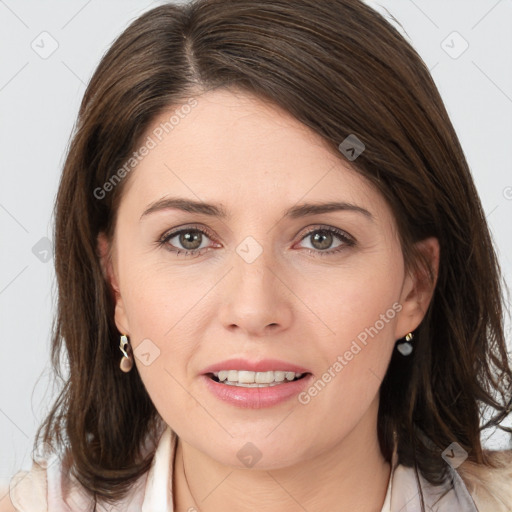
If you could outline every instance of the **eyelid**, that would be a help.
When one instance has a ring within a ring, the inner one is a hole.
[[[316,224],[306,228],[304,228],[308,230],[301,236],[300,241],[301,241],[313,232],[322,231],[332,232],[345,239],[345,241],[355,244],[356,240],[354,237],[344,230],[330,225]]]
[[[181,227],[179,226],[168,230],[162,234],[159,240],[168,239],[169,236],[178,234],[183,231],[196,229],[205,234],[210,238],[214,238],[210,230],[206,227],[200,224],[187,224]],[[354,237],[344,230],[330,225],[322,224],[315,224],[302,228],[305,232],[301,238],[301,241],[306,236],[312,232],[321,230],[330,231],[334,231],[352,241],[355,243],[356,241]],[[302,230],[294,237],[295,239]]]
[[[166,239],[182,232],[183,231],[191,231],[195,230],[205,233],[210,239],[212,236],[210,230],[204,226],[199,224],[185,224],[185,225],[172,228],[166,231],[161,235],[160,240]]]

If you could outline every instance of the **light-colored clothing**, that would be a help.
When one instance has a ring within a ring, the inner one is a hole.
[[[440,512],[512,512],[512,452],[498,452],[507,454],[503,461],[508,464],[501,470],[494,473],[483,466],[471,465],[465,471],[457,471],[449,466],[451,482],[444,487],[433,487],[419,474],[425,501],[425,510]],[[93,510],[92,501],[69,474],[58,457],[33,463],[30,471],[22,471],[13,476],[10,482],[10,495],[17,512],[57,512],[68,511],[72,512]],[[115,506],[96,504],[99,512],[113,511],[173,512],[172,485],[172,473],[177,437],[170,427],[166,427],[158,442],[152,464],[148,472],[139,478],[123,501]],[[396,451],[392,461],[392,469],[384,504],[380,512],[421,512],[419,490],[414,470],[397,463]],[[485,487],[488,483],[493,488]],[[467,486],[473,491],[471,495]]]

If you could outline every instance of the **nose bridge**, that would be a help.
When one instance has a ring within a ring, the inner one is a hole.
[[[248,236],[236,246],[232,259],[232,269],[229,280],[228,288],[225,292],[220,310],[221,320],[225,327],[230,328],[237,326],[248,333],[257,335],[262,334],[268,326],[273,326],[273,330],[278,326],[284,327],[290,322],[291,312],[286,293],[280,280],[276,276],[276,265],[273,256],[273,251],[270,246],[266,247],[252,236]],[[271,237],[266,237],[267,244],[271,244]]]
[[[238,284],[239,292],[248,293],[253,296],[253,300],[257,300],[263,296],[276,291],[276,285],[272,282],[275,278],[273,269],[275,266],[272,256],[272,249],[270,246],[270,237],[267,237],[265,246],[252,236],[247,236],[236,247],[233,257],[235,280]],[[267,304],[271,297],[266,297]]]
[[[242,240],[237,246],[235,252],[244,263],[250,267],[251,265],[255,268],[260,268],[261,265],[265,265],[268,261],[271,250],[267,245],[265,251],[262,244],[252,236],[250,235]],[[240,261],[239,263],[244,268]]]

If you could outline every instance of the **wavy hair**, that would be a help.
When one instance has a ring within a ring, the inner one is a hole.
[[[73,463],[73,473],[94,499],[118,500],[149,467],[154,453],[142,450],[148,437],[156,440],[162,422],[135,368],[126,375],[119,370],[119,334],[114,322],[114,296],[103,274],[96,243],[100,231],[112,237],[119,202],[129,176],[120,181],[109,194],[97,193],[128,161],[157,115],[186,103],[192,97],[220,87],[234,87],[284,109],[320,136],[346,162],[338,147],[352,133],[365,143],[366,150],[349,165],[373,183],[387,201],[396,220],[407,268],[420,268],[425,264],[414,250],[415,242],[436,236],[441,246],[439,273],[432,300],[422,324],[417,329],[414,355],[406,359],[395,351],[380,390],[378,437],[383,457],[390,462],[396,434],[400,463],[420,471],[432,484],[444,482],[447,470],[440,453],[455,440],[468,452],[470,461],[490,466],[494,465],[481,446],[482,411],[490,409],[494,414],[486,426],[500,424],[510,410],[512,374],[504,336],[503,281],[486,220],[466,159],[442,100],[424,62],[402,35],[381,15],[359,0],[196,0],[184,5],[167,4],[151,9],[132,22],[104,55],[85,92],[66,158],[56,200],[54,233],[58,302],[52,337],[52,365],[65,384],[35,438],[51,445],[66,446]],[[65,352],[69,374],[63,377],[59,366]]]

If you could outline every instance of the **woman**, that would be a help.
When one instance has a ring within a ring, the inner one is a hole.
[[[199,0],[184,6],[162,5],[139,17],[117,40],[101,62],[86,91],[60,185],[56,206],[55,257],[59,291],[58,316],[52,343],[56,371],[63,342],[69,358],[69,379],[37,436],[49,447],[27,473],[19,473],[11,480],[11,510],[96,510],[191,511],[249,510],[466,511],[509,510],[512,504],[512,455],[482,450],[481,428],[499,424],[511,412],[512,373],[504,339],[499,268],[481,205],[458,139],[425,64],[399,33],[360,0],[312,1]],[[479,421],[483,410],[494,413],[488,426]]]

